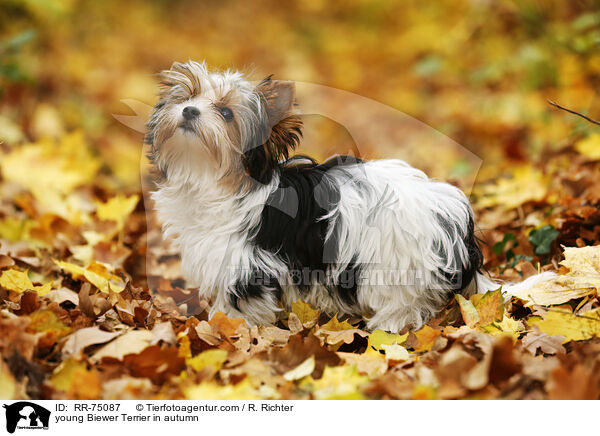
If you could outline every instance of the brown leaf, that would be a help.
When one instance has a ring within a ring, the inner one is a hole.
[[[15,265],[15,263],[13,259],[9,256],[2,254],[0,254],[0,270],[8,268]]]
[[[245,325],[245,321],[242,319],[232,319],[228,318],[225,314],[221,312],[216,312],[213,316],[208,322],[211,326],[215,327],[218,331],[222,332],[225,337],[232,337],[238,334],[237,331],[241,325]]]
[[[268,359],[278,372],[282,374],[296,367],[312,355],[315,357],[315,368],[312,374],[313,378],[317,379],[321,377],[325,366],[336,366],[340,364],[340,358],[333,352],[322,346],[318,338],[313,335],[303,338],[299,335],[295,335],[290,337],[289,343],[281,349],[273,348],[269,349]]]
[[[537,331],[539,332],[530,332],[522,339],[523,347],[534,355],[535,355],[538,349],[542,351],[543,353],[551,355],[558,354],[565,354],[565,349],[562,344],[565,338],[562,336],[553,336]]]
[[[40,302],[38,293],[34,291],[26,291],[20,295],[20,308],[14,312],[19,315],[26,315],[30,314],[34,312],[40,308]]]
[[[510,337],[504,336],[498,340],[494,346],[489,372],[490,382],[496,385],[499,385],[521,371],[522,365],[514,348],[512,340]]]
[[[172,375],[179,374],[185,367],[185,360],[178,356],[176,347],[169,346],[163,347],[157,345],[153,345],[136,354],[128,354],[123,357],[123,363],[129,370],[130,374],[136,377],[145,377],[149,378],[158,384],[163,383],[166,379]]]
[[[102,330],[97,326],[80,329],[68,336],[66,341],[62,349],[62,353],[66,357],[79,355],[84,349],[91,345],[102,344],[108,342],[124,333],[120,331],[110,332]]]
[[[437,338],[442,335],[441,331],[432,328],[427,325],[426,324],[423,328],[413,334],[416,336],[418,345],[413,348],[417,352],[429,351],[433,346]]]
[[[577,364],[574,368],[569,368],[562,366],[553,371],[548,386],[548,391],[549,399],[554,400],[597,400],[600,396],[599,377],[597,372],[587,368],[581,364]]]

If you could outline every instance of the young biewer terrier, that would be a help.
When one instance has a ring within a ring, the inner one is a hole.
[[[398,331],[409,325],[417,329],[447,303],[454,293],[470,294],[500,287],[481,274],[482,254],[474,234],[473,212],[464,193],[454,186],[429,179],[424,173],[399,160],[379,160],[366,162],[350,157],[337,157],[320,165],[305,157],[288,157],[301,138],[302,120],[294,113],[295,93],[294,83],[267,78],[255,85],[238,72],[210,72],[204,63],[175,63],[170,70],[162,72],[161,95],[148,123],[147,141],[151,144],[150,158],[159,172],[158,189],[152,193],[166,237],[172,237],[181,254],[183,272],[189,286],[198,287],[202,296],[212,300],[211,315],[219,310],[231,317],[242,317],[250,324],[274,323],[281,312],[299,298],[328,314],[364,316],[368,328]],[[519,285],[532,285],[533,279]]]

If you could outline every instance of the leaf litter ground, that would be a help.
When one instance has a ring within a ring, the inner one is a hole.
[[[457,295],[439,315],[418,331],[407,329],[399,334],[365,330],[363,321],[329,316],[299,300],[277,325],[248,327],[244,321],[218,313],[208,320],[209,302],[199,298],[197,289],[186,289],[179,270],[179,258],[167,247],[153,242],[161,239],[151,211],[144,211],[141,192],[124,193],[97,178],[100,165],[88,151],[83,137],[75,133],[56,141],[43,141],[3,151],[0,212],[0,354],[0,394],[5,398],[84,399],[453,399],[597,399],[600,395],[600,309],[598,297],[600,282],[600,193],[597,182],[600,171],[596,149],[588,146],[589,138],[549,155],[534,169],[517,168],[477,186],[472,197],[485,244],[486,267],[495,278],[518,281],[541,270],[558,270],[558,278],[529,289],[505,302],[499,290],[467,299]],[[44,167],[35,178],[23,174],[23,168],[35,168]]]

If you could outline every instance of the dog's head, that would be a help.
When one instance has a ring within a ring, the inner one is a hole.
[[[204,63],[190,61],[186,63],[174,63],[170,69],[161,73],[161,85],[160,98],[154,109],[148,124],[147,142],[151,144],[150,158],[166,179],[191,180],[196,177],[209,174],[221,180],[233,181],[236,185],[253,180],[263,183],[269,182],[278,163],[288,157],[289,151],[296,146],[301,135],[302,122],[294,112],[295,88],[293,82],[275,81],[269,77],[254,85],[238,72],[210,72]]]

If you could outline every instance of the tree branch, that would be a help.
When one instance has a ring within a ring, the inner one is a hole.
[[[600,122],[593,119],[585,115],[578,112],[562,106],[548,99],[547,98],[547,102],[551,105],[557,108],[581,117],[591,123],[600,126]]]

